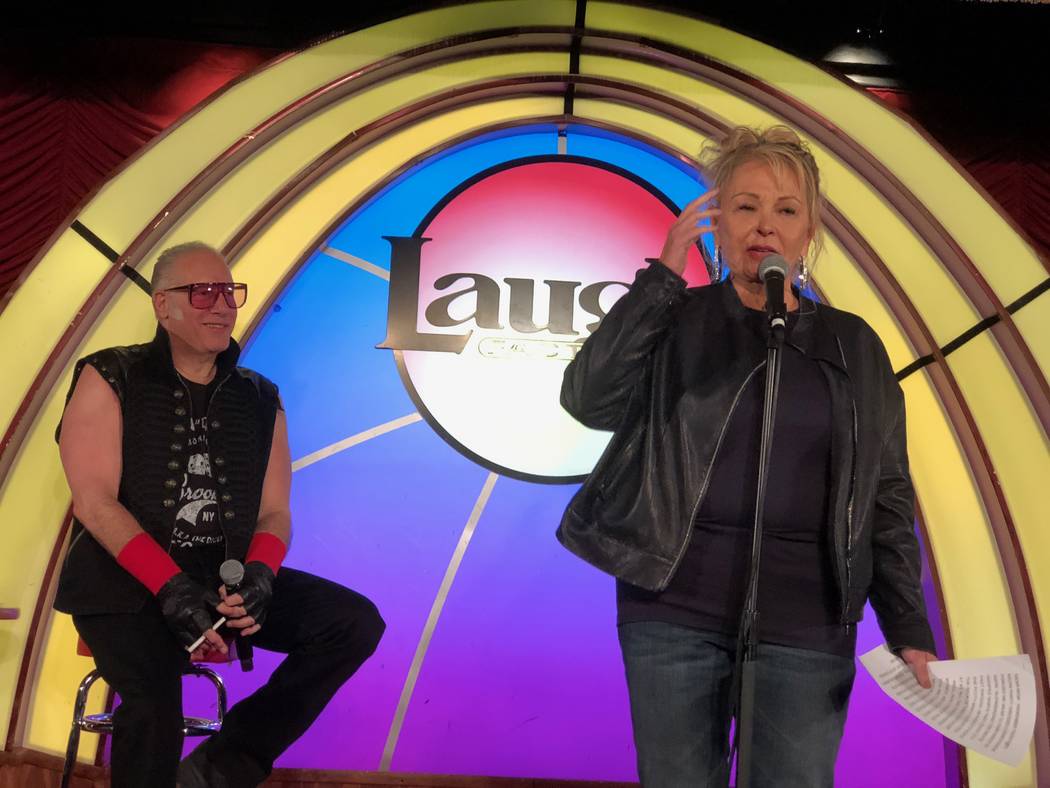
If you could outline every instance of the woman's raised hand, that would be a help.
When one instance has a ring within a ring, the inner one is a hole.
[[[702,220],[713,220],[721,213],[718,207],[710,207],[703,211],[700,207],[717,195],[718,189],[713,189],[697,198],[686,206],[669,230],[660,258],[661,262],[679,276],[684,274],[689,250],[703,234],[714,231],[712,221],[700,224]]]

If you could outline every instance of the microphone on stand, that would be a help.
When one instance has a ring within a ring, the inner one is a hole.
[[[766,311],[769,323],[767,346],[766,375],[759,457],[756,499],[746,597],[741,613],[733,680],[733,707],[736,712],[737,727],[733,745],[736,755],[736,785],[740,788],[750,788],[753,760],[757,651],[760,640],[760,611],[758,607],[758,595],[767,486],[770,471],[773,430],[776,418],[779,383],[781,372],[781,346],[786,325],[785,283],[789,267],[782,255],[770,254],[760,262],[758,274],[766,289]]]
[[[785,259],[780,254],[770,254],[761,261],[758,270],[758,274],[766,289],[766,311],[769,322],[770,331],[778,342],[782,339],[786,323],[786,317],[787,311],[784,296],[784,287],[789,268]]]
[[[219,570],[220,578],[226,588],[227,594],[230,595],[238,593],[244,578],[244,565],[236,559],[228,559],[221,564]],[[238,633],[236,648],[242,671],[247,672],[253,670],[253,648],[250,640],[242,634]]]

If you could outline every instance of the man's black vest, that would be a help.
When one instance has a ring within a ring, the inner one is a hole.
[[[160,326],[152,343],[105,349],[77,361],[67,404],[85,364],[90,364],[115,391],[121,406],[123,428],[122,451],[123,461],[118,500],[134,516],[141,527],[165,549],[170,548],[179,488],[191,452],[187,444],[192,413],[189,391],[173,366],[169,337]],[[232,339],[229,348],[217,357],[216,386],[208,406],[208,454],[217,492],[218,516],[225,538],[227,558],[243,559],[255,530],[279,401],[276,386],[260,374],[235,366],[241,350]],[[125,571],[76,519],[59,581],[55,606],[60,611],[76,614],[136,612],[151,596],[147,589]]]

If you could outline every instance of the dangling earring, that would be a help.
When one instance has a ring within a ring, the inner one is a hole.
[[[808,284],[810,271],[804,257],[800,257],[799,264],[800,264],[799,273],[799,288],[800,292],[804,292]]]
[[[720,247],[716,247],[716,252],[715,256],[713,277],[712,281],[715,283],[722,281],[723,277],[723,259]]]

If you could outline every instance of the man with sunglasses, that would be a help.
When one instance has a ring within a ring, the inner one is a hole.
[[[70,614],[105,680],[122,698],[113,718],[112,785],[169,788],[177,783],[184,788],[258,785],[270,773],[274,760],[306,730],[337,690],[374,651],[385,627],[374,605],[365,597],[333,583],[281,565],[291,534],[289,499],[291,472],[285,417],[273,382],[236,364],[240,349],[231,336],[238,310],[247,300],[247,285],[234,282],[220,253],[197,241],[168,249],[159,256],[150,285],[158,328],[152,343],[101,350],[78,361],[59,431],[60,454],[73,497],[74,529],[60,578],[54,607]],[[248,637],[256,646],[288,655],[262,688],[230,709],[220,730],[179,764],[182,747],[181,673],[188,659],[228,653],[224,636]],[[226,558],[244,562],[244,578],[236,592],[226,593],[218,569]]]

